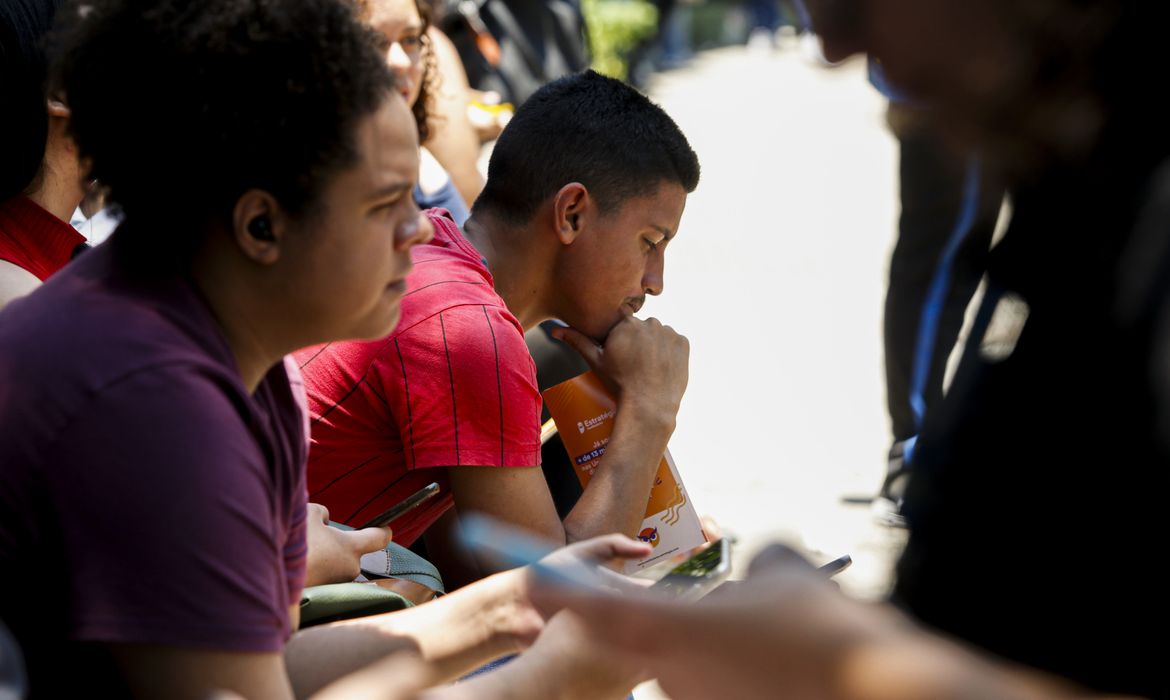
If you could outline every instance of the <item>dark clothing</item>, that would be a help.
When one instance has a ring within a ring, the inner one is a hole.
[[[887,401],[894,442],[904,441],[918,434],[921,424],[912,405],[916,361],[924,363],[925,380],[920,396],[925,408],[941,402],[947,359],[962,327],[966,309],[981,280],[1003,197],[1003,188],[984,172],[977,176],[973,218],[963,230],[956,230],[965,202],[966,181],[973,157],[953,152],[935,128],[923,123],[897,131],[900,145],[900,186],[901,208],[898,239],[891,258],[884,318],[884,336]],[[918,352],[930,288],[937,281],[943,285],[934,321],[927,330],[932,335],[926,352]],[[953,239],[957,246],[949,260],[945,254]],[[910,108],[890,106],[894,109],[914,110]]]
[[[903,510],[912,534],[899,566],[894,599],[925,623],[1006,658],[1050,671],[1103,691],[1165,698],[1170,692],[1158,635],[1170,622],[1164,583],[1151,572],[1149,562],[1165,549],[1165,499],[1170,490],[1170,239],[1170,176],[1156,177],[1150,154],[1162,159],[1170,150],[1143,142],[1112,157],[1098,156],[1085,166],[1047,173],[1042,184],[1018,189],[1010,231],[989,257],[989,291],[947,398],[927,416]],[[1156,205],[1139,228],[1135,223],[1148,204]]]
[[[193,283],[184,278],[131,274],[118,259],[117,235],[0,312],[0,595],[0,614],[24,648],[34,697],[105,696],[119,693],[119,680],[105,643],[141,643],[233,651],[278,652],[290,634],[289,605],[298,603],[305,571],[305,465],[307,453],[303,388],[282,362],[271,369],[254,393],[245,389],[222,331]]]

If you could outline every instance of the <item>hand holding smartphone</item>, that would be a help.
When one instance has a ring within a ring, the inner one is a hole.
[[[654,583],[650,589],[663,591],[681,600],[697,600],[713,590],[726,580],[731,571],[731,560],[730,543],[725,537],[694,548],[686,560],[672,569],[665,576]]]
[[[474,513],[461,516],[461,534],[464,544],[480,555],[491,558],[495,563],[508,567],[530,566],[537,575],[564,585],[592,588],[612,587],[614,577],[622,578],[620,574],[603,569],[598,565],[592,566],[578,559],[572,559],[548,563],[546,557],[554,551],[553,547],[519,529]],[[648,588],[686,600],[696,600],[712,590],[725,580],[731,571],[730,543],[726,538],[697,547],[673,558],[684,560]]]

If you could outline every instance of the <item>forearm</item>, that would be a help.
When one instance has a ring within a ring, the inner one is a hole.
[[[588,700],[625,699],[631,688],[644,679],[645,674],[625,663],[615,654],[591,641],[585,629],[568,614],[562,613],[553,618],[532,647],[514,660],[494,670],[457,685],[435,689],[424,695],[424,700],[568,700]]]
[[[619,533],[632,537],[637,534],[644,519],[648,497],[658,468],[675,425],[675,412],[653,406],[643,406],[631,401],[619,402],[614,421],[614,425],[606,451],[577,504],[564,520],[566,539],[570,543],[603,534]]]
[[[296,696],[304,697],[342,676],[357,670],[389,654],[405,650],[415,650],[432,668],[436,682],[450,680],[493,659],[520,650],[520,642],[515,630],[522,621],[511,619],[516,613],[521,592],[520,573],[504,573],[420,606],[397,612],[344,621],[304,630],[295,635],[286,647],[285,659]]]

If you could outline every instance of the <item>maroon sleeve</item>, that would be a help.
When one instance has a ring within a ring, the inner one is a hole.
[[[297,468],[297,480],[292,489],[293,498],[290,504],[289,523],[286,534],[283,552],[287,584],[287,606],[299,605],[307,571],[307,511],[308,497],[306,468]],[[294,402],[301,419],[301,445],[304,455],[308,455],[310,430],[309,412],[303,376],[293,356],[285,356],[284,365]]]
[[[535,367],[517,323],[505,310],[489,305],[466,305],[450,308],[406,330],[380,355],[376,368],[401,434],[407,466],[411,469],[460,465],[525,467],[540,466],[540,418],[541,400],[536,382]]]
[[[215,376],[178,367],[140,372],[104,389],[57,443],[53,487],[66,557],[60,569],[69,578],[70,637],[84,641],[151,643],[237,651],[278,652],[290,632],[288,616],[289,588],[287,546],[300,547],[304,534],[289,536],[297,504],[274,487],[274,469]]]

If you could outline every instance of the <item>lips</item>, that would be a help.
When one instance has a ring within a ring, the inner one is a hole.
[[[401,276],[393,280],[387,284],[386,289],[392,291],[402,294],[405,293],[407,286],[407,277],[413,266],[411,265],[403,272]]]

